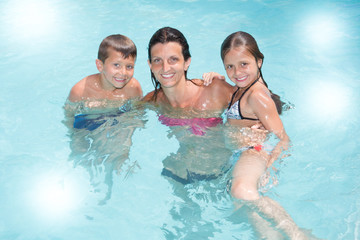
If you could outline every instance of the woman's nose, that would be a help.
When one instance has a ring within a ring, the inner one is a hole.
[[[167,63],[167,61],[164,61],[163,64],[163,71],[166,72],[169,70],[170,70],[170,64]]]

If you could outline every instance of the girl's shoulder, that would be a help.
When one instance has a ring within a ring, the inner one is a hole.
[[[248,104],[249,104],[253,107],[258,106],[256,107],[261,106],[265,107],[266,106],[273,105],[274,103],[274,101],[272,99],[270,90],[263,84],[260,82],[256,84],[250,89],[249,89],[248,93],[246,97]]]

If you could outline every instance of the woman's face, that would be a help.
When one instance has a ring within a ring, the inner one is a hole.
[[[262,63],[261,59],[256,62],[255,57],[244,48],[240,47],[238,48],[233,48],[225,55],[224,60],[224,66],[227,74],[230,80],[235,83],[239,87],[246,87],[254,81],[259,77],[259,70]]]
[[[185,80],[185,72],[188,68],[191,61],[190,57],[186,62],[184,59],[182,52],[182,47],[179,43],[175,42],[168,42],[163,44],[162,43],[158,43],[151,47],[151,61],[148,61],[149,66],[156,79],[160,82],[162,88],[168,88],[172,87],[176,85],[183,80]]]

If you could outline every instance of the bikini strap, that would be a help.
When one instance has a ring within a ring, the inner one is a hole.
[[[227,111],[228,110],[229,110],[231,106],[233,101],[236,94],[239,90],[241,88],[238,87],[236,91],[233,93],[230,103],[229,103]]]
[[[247,88],[245,90],[240,97],[238,101],[239,101],[238,107],[239,117],[240,115],[241,119],[254,120],[258,120],[260,119],[251,118],[243,117],[242,113],[241,115],[240,104],[241,100],[245,93],[257,82],[258,82],[259,78],[257,79]]]

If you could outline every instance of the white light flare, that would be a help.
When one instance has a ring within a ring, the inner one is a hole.
[[[317,14],[317,15],[309,18],[305,20],[304,24],[305,30],[305,35],[310,41],[313,45],[315,47],[323,48],[327,48],[332,46],[336,46],[336,45],[339,40],[343,35],[344,26],[342,26],[339,20],[337,20],[335,16],[330,15],[325,15]]]
[[[331,123],[338,121],[347,116],[351,110],[350,107],[351,107],[350,96],[352,95],[352,91],[341,82],[332,81],[328,79],[327,81],[314,82],[308,92],[308,96],[306,96],[307,102],[306,106],[310,112],[311,118]]]
[[[5,8],[4,22],[6,31],[11,35],[16,36],[18,40],[22,39],[35,38],[40,38],[46,35],[53,34],[56,29],[57,12],[53,5],[52,7],[49,1],[24,1],[18,0],[16,1],[10,1]]]
[[[78,208],[81,201],[81,192],[80,187],[76,184],[76,180],[68,177],[60,176],[51,176],[45,175],[38,178],[33,184],[33,189],[30,196],[32,202],[31,206],[38,216],[45,219],[57,219],[65,217],[72,211]]]

